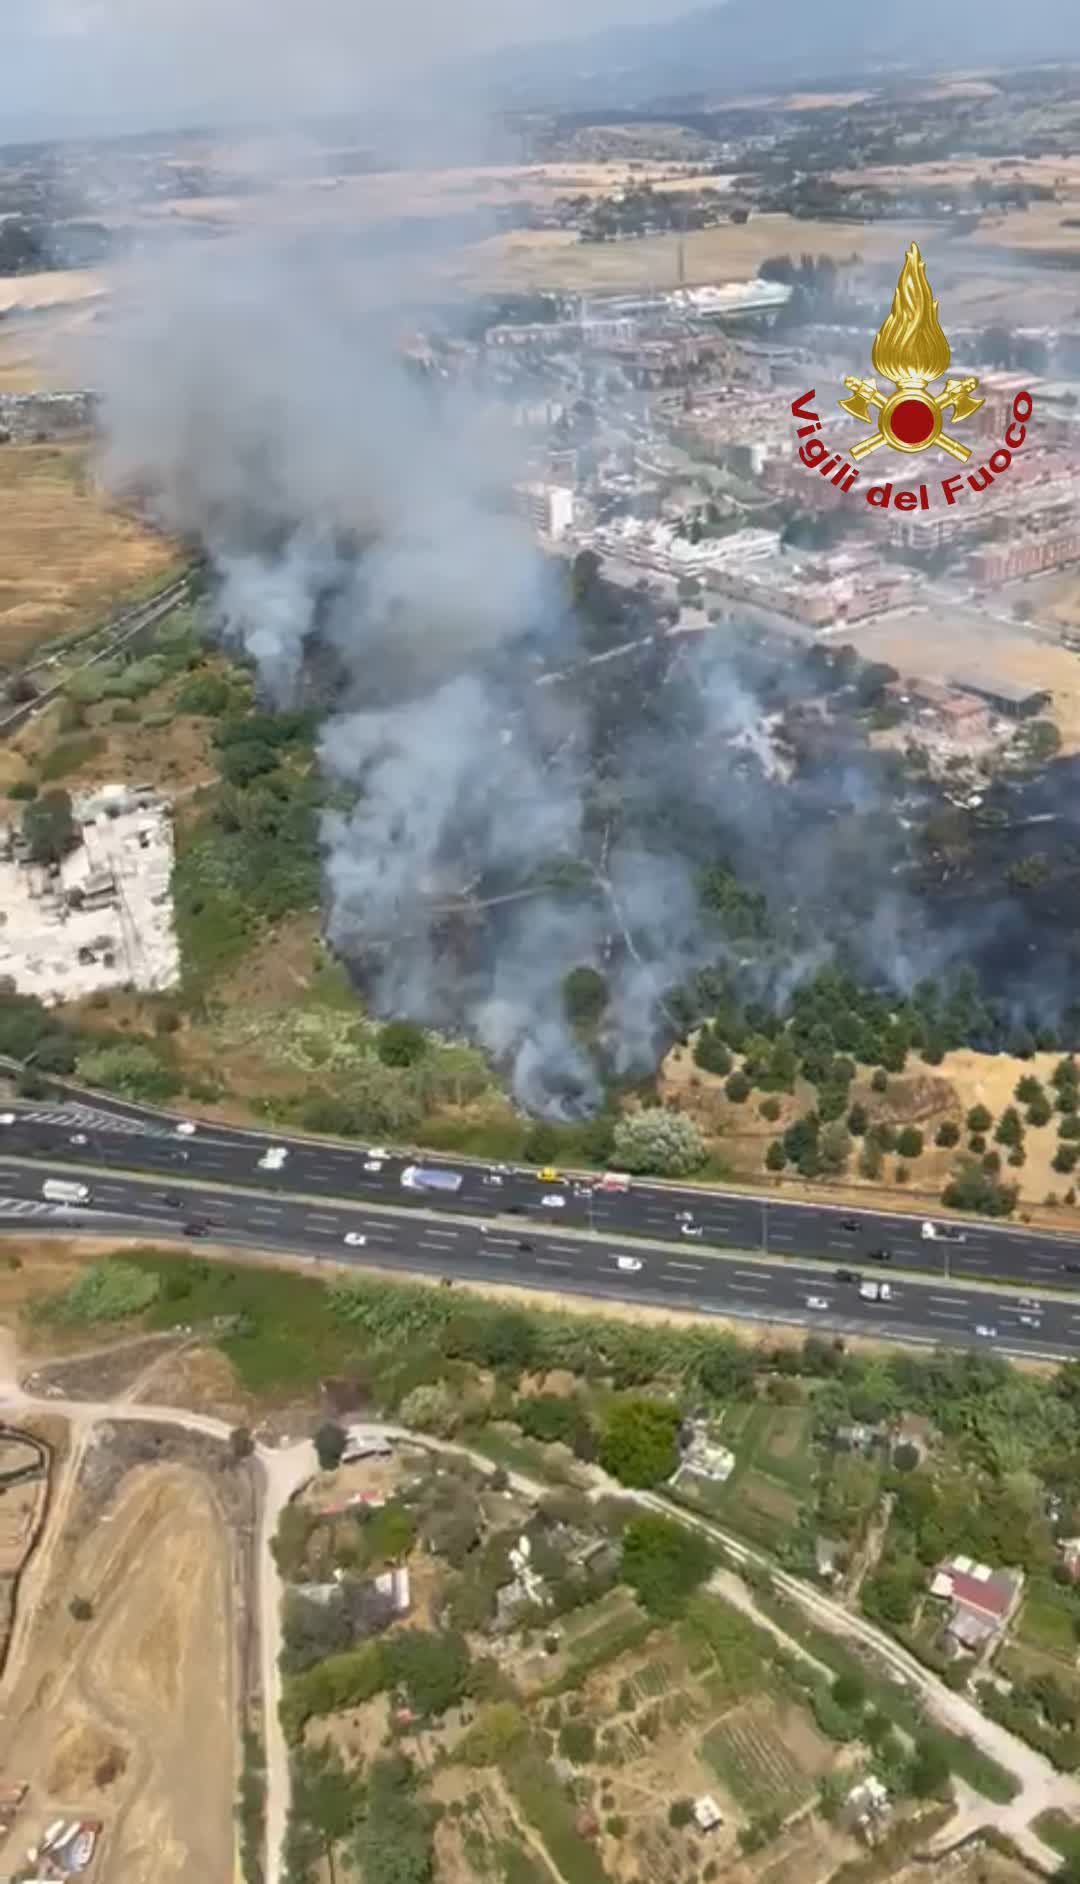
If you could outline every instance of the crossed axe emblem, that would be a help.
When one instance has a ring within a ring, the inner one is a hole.
[[[873,379],[846,377],[843,383],[852,397],[839,402],[840,408],[863,423],[874,424],[871,407],[880,415],[873,436],[861,439],[849,448],[851,458],[859,460],[885,442],[903,451],[919,451],[935,443],[963,464],[971,458],[971,449],[942,430],[945,415],[951,406],[954,424],[970,417],[984,405],[985,399],[972,397],[978,382],[977,378],[949,379],[937,396],[927,390],[925,382],[918,381],[905,385],[895,382],[897,390],[886,399]],[[915,439],[896,436],[891,425],[892,416],[901,405],[926,407],[926,435]]]

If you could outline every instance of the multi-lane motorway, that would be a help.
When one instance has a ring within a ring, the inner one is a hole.
[[[202,1123],[188,1136],[162,1115],[95,1100],[12,1106],[0,1128],[0,1225],[172,1230],[194,1223],[217,1241],[441,1275],[495,1281],[842,1330],[886,1333],[900,1340],[974,1344],[1034,1355],[1080,1352],[1080,1265],[1080,1242],[983,1224],[964,1225],[961,1244],[923,1241],[919,1219],[904,1215],[784,1203],[737,1194],[635,1183],[628,1193],[580,1195],[575,1186],[539,1180],[535,1172],[502,1172],[458,1162],[462,1188],[450,1196],[402,1190],[403,1154],[372,1160],[369,1151],[303,1139],[276,1138]],[[48,1175],[78,1178],[91,1190],[88,1208],[59,1214],[45,1208],[41,1186]],[[841,1273],[890,1283],[892,1300],[867,1302]],[[258,1163],[272,1143],[288,1149],[276,1172]],[[682,1216],[689,1210],[701,1237],[683,1235]]]

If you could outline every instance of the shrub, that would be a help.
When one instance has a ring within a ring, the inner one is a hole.
[[[687,1798],[681,1798],[673,1801],[669,1807],[668,1816],[669,1824],[677,1829],[687,1826],[693,1819],[693,1802]]]
[[[341,1426],[333,1422],[323,1422],[314,1434],[314,1443],[320,1469],[324,1471],[331,1471],[339,1465],[347,1443],[347,1435]]]
[[[787,1156],[783,1144],[780,1140],[773,1140],[768,1147],[765,1156],[765,1164],[768,1171],[779,1172],[783,1170],[787,1163]]]
[[[744,1072],[737,1070],[730,1075],[725,1084],[725,1095],[730,1102],[738,1104],[744,1103],[748,1098],[752,1089],[750,1081]]]
[[[643,1606],[651,1614],[668,1617],[680,1614],[689,1597],[708,1575],[712,1564],[712,1554],[706,1540],[699,1534],[660,1515],[646,1514],[627,1525],[623,1542],[622,1577],[634,1590]]]
[[[878,1094],[886,1094],[888,1087],[888,1073],[884,1067],[877,1067],[872,1075],[870,1084],[873,1091]]]
[[[924,1144],[923,1135],[919,1129],[913,1126],[906,1126],[899,1132],[897,1140],[897,1151],[903,1159],[910,1161],[921,1156]]]
[[[386,1065],[397,1067],[409,1067],[421,1059],[427,1050],[427,1040],[422,1028],[409,1020],[392,1020],[384,1025],[379,1032],[377,1047],[378,1058]]]
[[[704,1070],[720,1077],[726,1077],[732,1069],[732,1057],[728,1048],[712,1026],[706,1023],[701,1029],[695,1042],[693,1058],[696,1064]]]
[[[967,1128],[970,1133],[983,1135],[988,1132],[993,1122],[993,1116],[985,1105],[978,1103],[969,1109],[966,1121]]]
[[[90,1267],[59,1296],[49,1299],[39,1312],[48,1319],[67,1323],[116,1321],[141,1313],[155,1301],[160,1291],[160,1278],[151,1271],[117,1259],[107,1259]]]
[[[592,1759],[595,1751],[595,1730],[591,1722],[584,1720],[569,1720],[559,1729],[558,1744],[560,1754],[575,1764],[583,1764]]]
[[[687,1176],[700,1167],[706,1157],[706,1147],[700,1131],[693,1120],[666,1108],[651,1108],[619,1122],[614,1135],[614,1154],[621,1168],[634,1173],[652,1173],[665,1176]]]
[[[671,1476],[677,1463],[676,1440],[680,1425],[679,1410],[672,1404],[639,1396],[623,1395],[612,1401],[600,1446],[600,1462],[603,1468],[623,1484],[641,1487],[655,1486]]]
[[[959,1124],[954,1121],[946,1120],[939,1127],[935,1136],[935,1145],[944,1148],[953,1148],[959,1144],[961,1135]]]
[[[863,1137],[868,1129],[869,1119],[866,1107],[861,1104],[857,1103],[850,1108],[847,1119],[848,1130],[853,1137]]]
[[[781,1101],[773,1095],[763,1101],[759,1108],[759,1115],[769,1122],[774,1123],[780,1117],[781,1109]]]

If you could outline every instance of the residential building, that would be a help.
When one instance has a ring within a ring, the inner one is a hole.
[[[572,529],[575,517],[575,499],[573,490],[567,486],[543,482],[534,482],[515,486],[515,492],[520,508],[536,530],[553,541],[563,540]]]
[[[995,1569],[962,1555],[939,1564],[930,1583],[930,1594],[950,1604],[951,1612],[944,1631],[945,1643],[950,1652],[978,1654],[998,1639],[1015,1607],[1023,1585],[1023,1572]]]

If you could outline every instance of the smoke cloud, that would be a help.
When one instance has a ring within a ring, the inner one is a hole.
[[[762,997],[778,996],[842,941],[864,966],[912,981],[964,955],[970,929],[926,936],[923,907],[903,888],[907,844],[894,812],[894,784],[874,757],[854,747],[793,766],[774,730],[782,714],[814,690],[803,668],[718,633],[677,654],[642,613],[640,653],[589,669],[563,572],[543,560],[506,500],[521,461],[515,433],[489,401],[464,389],[425,385],[403,368],[395,341],[425,294],[416,256],[376,257],[326,218],[298,232],[254,216],[252,234],[184,246],[126,271],[116,314],[97,329],[86,376],[102,390],[109,481],[149,496],[162,523],[205,549],[216,574],[223,633],[255,662],[264,697],[281,707],[315,694],[327,705],[319,756],[340,804],[323,822],[326,922],[331,941],[353,965],[379,1015],[403,1014],[479,1039],[509,1076],[520,1104],[535,1112],[575,1116],[600,1102],[604,1077],[647,1071],[672,1028],[671,993],[704,965],[727,963]],[[187,83],[203,58],[217,88],[255,91],[264,124],[288,76],[298,109],[338,107],[340,74],[361,59],[357,29],[373,22],[366,10],[322,0],[305,10],[303,48],[285,0],[234,0],[223,16],[205,0],[158,0],[148,24],[144,0],[53,0],[46,20],[105,62],[123,53],[121,100],[134,100],[139,72],[174,57]],[[767,891],[782,947],[702,913],[700,873],[719,862]],[[585,1054],[564,1010],[563,979],[583,964],[602,972],[609,991],[593,1054]],[[376,37],[367,73],[393,68],[390,42]],[[268,159],[278,179],[299,148],[283,138]],[[537,684],[543,667],[570,672],[565,683]]]

